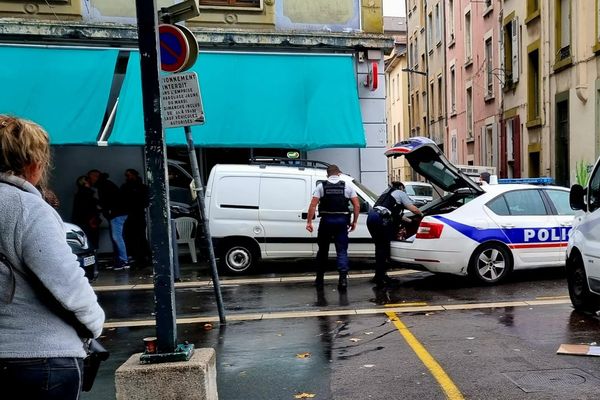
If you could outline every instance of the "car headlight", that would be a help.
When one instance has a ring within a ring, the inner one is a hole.
[[[86,249],[87,249],[88,245],[87,238],[84,232],[82,231],[78,231],[72,230],[67,232],[66,237],[70,245],[74,245],[81,248]]]

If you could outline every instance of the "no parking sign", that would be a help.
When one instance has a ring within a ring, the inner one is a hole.
[[[198,55],[198,47],[197,42],[192,32],[185,27],[171,24],[161,24],[159,27],[161,69],[166,72],[179,72],[187,69],[195,63]]]

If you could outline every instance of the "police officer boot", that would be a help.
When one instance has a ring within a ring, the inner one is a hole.
[[[338,290],[343,291],[344,291],[347,289],[348,285],[347,273],[343,272],[339,274],[338,289]]]
[[[322,271],[317,271],[316,275],[315,284],[315,285],[317,289],[322,289],[324,285],[324,272]]]

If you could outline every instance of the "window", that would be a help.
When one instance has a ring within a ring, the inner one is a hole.
[[[441,25],[442,19],[440,13],[440,6],[438,2],[435,7],[435,12],[436,24],[435,29],[436,27],[436,34],[435,38],[436,40],[436,44],[442,43],[441,42]]]
[[[492,41],[491,37],[485,40],[485,50],[487,77],[486,82],[487,80],[487,90],[486,97],[493,97],[493,64]]]
[[[450,42],[454,41],[455,37],[454,16],[454,0],[448,0],[448,24],[449,38],[449,42]]]
[[[595,35],[596,33],[595,45],[593,49],[596,52],[600,50],[600,1],[596,0],[595,19]]]
[[[396,97],[395,93],[396,87],[395,82],[395,78],[392,78],[392,83],[391,94],[390,92],[391,96],[392,104],[396,103],[395,102]]]
[[[539,54],[539,48],[532,47],[528,55],[528,122],[536,120],[540,118],[541,101],[540,86],[540,77]]]
[[[512,87],[519,79],[519,26],[517,17],[510,16],[504,21],[502,42],[503,48],[504,87]]]
[[[466,111],[467,115],[466,121],[467,125],[467,138],[469,139],[473,139],[473,104],[472,91],[472,87],[468,87],[466,91],[467,109]]]
[[[199,6],[225,7],[246,8],[258,9],[262,9],[262,0],[199,0]]]
[[[471,14],[469,10],[465,15],[465,34],[464,32],[465,40],[465,63],[470,63],[472,60],[472,39]]]
[[[505,193],[505,194],[498,197],[487,203],[488,208],[498,215],[528,216],[537,215],[547,215],[547,211],[543,202],[541,195],[538,190],[532,189],[527,190],[517,190]]]
[[[454,64],[450,69],[450,85],[451,107],[450,112],[451,114],[456,113],[456,72]]]
[[[434,97],[435,97],[434,87],[434,83],[432,80],[430,83],[429,99],[430,98],[429,104],[430,106],[429,112],[430,114],[428,117],[433,121],[436,114],[434,109],[435,105]]]
[[[600,167],[597,167],[592,176],[589,182],[588,186],[589,190],[588,199],[588,211],[592,212],[600,208]]]
[[[527,0],[527,12],[528,18],[532,18],[535,14],[539,15],[539,0]]]
[[[443,103],[444,89],[442,83],[442,77],[440,74],[438,77],[438,115],[440,119],[443,117]]]
[[[487,203],[486,206],[493,212],[497,215],[503,216],[510,215],[507,203],[504,196],[500,196],[496,198]]]
[[[433,17],[431,13],[428,14],[427,34],[427,40],[428,50],[431,51],[433,46],[432,43],[433,35],[432,31],[433,27]]]
[[[570,46],[570,23],[571,25],[570,16],[570,0],[556,0],[556,13],[555,17],[557,21],[555,34],[556,52],[556,62],[558,62],[569,59],[571,57]]]
[[[494,140],[494,130],[492,125],[486,125],[485,128],[485,136],[481,139],[485,141],[485,164],[490,166],[495,165],[495,160],[494,153],[495,155]]]
[[[401,80],[399,74],[396,75],[397,91],[396,96],[396,100],[399,101],[401,96]]]
[[[548,196],[553,204],[559,216],[560,215],[574,215],[576,211],[571,209],[569,199],[569,192],[560,190],[546,190],[545,192]]]

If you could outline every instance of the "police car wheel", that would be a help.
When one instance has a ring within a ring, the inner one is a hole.
[[[508,276],[512,270],[512,259],[508,250],[504,247],[498,244],[492,243],[488,243],[482,245],[475,250],[471,257],[469,265],[469,276],[477,282],[491,285],[500,282]]]
[[[221,259],[221,265],[223,272],[234,274],[240,274],[248,272],[253,269],[255,262],[254,252],[250,245],[243,243],[231,243],[226,246],[223,252]]]
[[[575,254],[567,263],[568,269],[567,276],[569,295],[574,308],[579,311],[596,311],[600,305],[600,301],[594,294],[589,291],[587,280],[587,277],[581,256]]]

